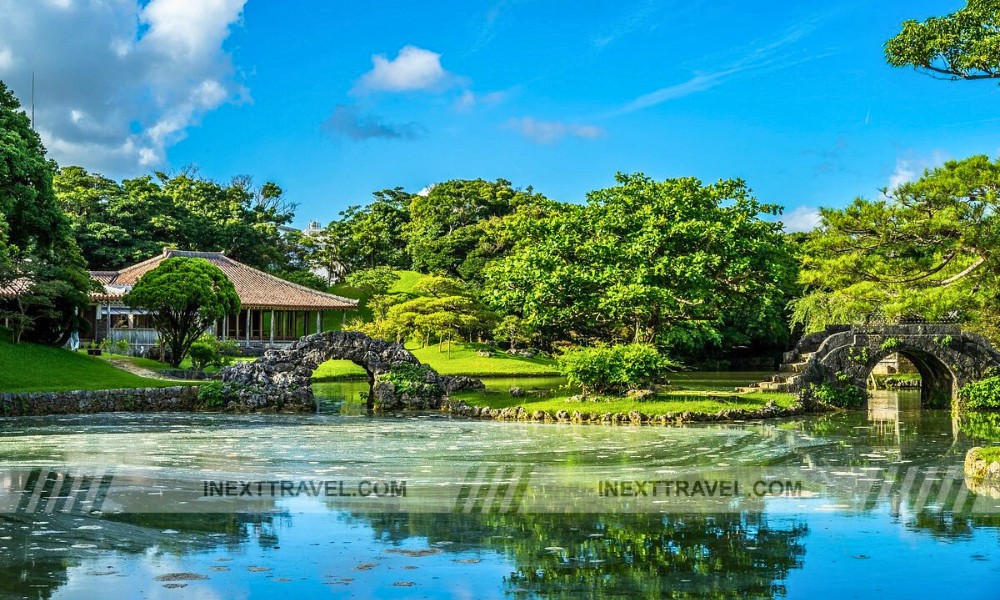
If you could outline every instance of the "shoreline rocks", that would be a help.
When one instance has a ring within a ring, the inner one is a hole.
[[[173,386],[172,387],[100,390],[89,390],[50,392],[0,393],[0,416],[38,416],[62,414],[81,414],[107,412],[142,412],[179,411],[194,412],[198,410],[198,386]]]

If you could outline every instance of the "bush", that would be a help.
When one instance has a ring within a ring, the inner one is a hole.
[[[1000,376],[992,376],[978,381],[969,383],[960,388],[958,395],[964,408],[975,410],[996,410],[1000,409]]]
[[[201,408],[221,408],[225,406],[226,402],[226,397],[224,393],[224,388],[222,382],[210,382],[199,386],[197,401]]]
[[[381,381],[392,383],[397,394],[428,395],[426,394],[439,395],[443,392],[439,385],[427,383],[427,377],[431,369],[428,365],[399,364],[380,377]]]
[[[239,355],[239,348],[237,343],[233,341],[220,341],[213,335],[205,334],[192,344],[189,353],[194,368],[202,371],[209,366],[221,367],[232,363],[232,357]]]
[[[630,344],[626,345],[582,347],[566,350],[557,360],[560,373],[565,376],[570,384],[581,386],[585,394],[592,391],[598,393],[623,393],[628,390],[646,387],[662,379],[679,365],[660,353],[653,345],[643,344]]]
[[[837,386],[825,382],[818,384],[810,384],[807,389],[807,393],[811,394],[814,399],[824,404],[831,406],[850,409],[863,407],[867,401],[867,397],[866,392],[857,387],[852,385],[844,384]]]

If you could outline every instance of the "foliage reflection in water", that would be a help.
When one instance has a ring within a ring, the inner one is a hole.
[[[328,472],[342,464],[382,467],[404,474],[455,461],[548,465],[570,478],[598,465],[623,476],[647,469],[692,469],[725,474],[740,466],[801,469],[806,479],[819,472],[914,469],[919,485],[871,504],[852,496],[851,488],[832,485],[816,498],[775,498],[731,512],[639,514],[498,514],[361,512],[328,502],[309,506],[301,499],[277,499],[266,512],[239,514],[4,515],[0,521],[0,593],[6,597],[55,598],[119,594],[124,598],[179,585],[184,596],[268,597],[280,593],[381,597],[388,595],[498,597],[723,597],[735,595],[759,598],[821,594],[835,588],[850,597],[963,592],[963,597],[991,597],[1000,586],[1000,520],[993,514],[948,511],[919,500],[934,490],[934,471],[959,465],[966,449],[997,433],[993,424],[952,418],[948,412],[920,410],[915,394],[886,395],[865,411],[832,414],[773,423],[697,426],[683,428],[567,426],[455,420],[441,417],[359,418],[353,416],[101,415],[3,420],[0,466],[117,464],[147,475],[151,485],[167,477],[200,479],[202,470],[239,472],[246,465],[274,474]]]

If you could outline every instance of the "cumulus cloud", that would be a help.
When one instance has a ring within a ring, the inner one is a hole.
[[[28,107],[32,71],[36,79],[35,106],[36,126],[52,157],[62,164],[78,164],[113,175],[127,175],[165,162],[167,149],[185,137],[187,129],[197,124],[205,114],[226,103],[244,101],[249,92],[235,80],[231,59],[222,46],[232,28],[240,23],[245,0],[149,0],[93,0],[86,2],[59,0],[26,3],[18,0],[0,0],[0,41],[0,76]]]
[[[359,79],[354,89],[357,93],[381,91],[395,92],[416,91],[439,91],[460,83],[462,79],[444,69],[441,64],[441,55],[437,53],[410,45],[402,47],[395,59],[390,60],[384,55],[372,55],[373,68]]]
[[[330,116],[323,124],[323,129],[328,133],[335,136],[344,136],[356,141],[371,139],[401,139],[410,140],[419,138],[424,136],[426,132],[422,126],[416,123],[404,123],[394,124],[385,122],[382,117],[369,113],[363,113],[358,107],[346,105],[337,105]]]
[[[514,130],[535,143],[551,145],[566,137],[575,137],[585,139],[593,139],[601,137],[606,133],[604,129],[591,125],[566,123],[553,121],[540,121],[528,116],[520,118],[512,118],[505,123],[505,128]]]
[[[819,225],[820,219],[820,214],[818,209],[806,206],[798,206],[783,216],[781,220],[784,226],[785,232],[806,232],[811,231]]]

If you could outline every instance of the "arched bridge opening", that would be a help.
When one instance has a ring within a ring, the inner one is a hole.
[[[895,354],[905,357],[915,367],[921,378],[921,405],[930,408],[948,408],[954,400],[960,387],[985,376],[990,369],[1000,368],[1000,353],[982,336],[964,330],[957,324],[902,324],[895,325],[861,326],[838,325],[802,338],[793,350],[785,354],[780,373],[767,382],[758,385],[768,390],[798,392],[808,385],[828,384],[836,387],[853,386],[867,392],[869,378],[876,366],[888,356]]]
[[[315,410],[316,404],[311,386],[312,376],[319,365],[330,360],[346,360],[357,364],[367,373],[369,384],[368,408],[432,408],[442,397],[422,398],[396,394],[392,385],[379,379],[401,365],[421,366],[420,361],[400,344],[372,338],[360,332],[329,331],[306,336],[284,349],[267,351],[262,357],[251,363],[239,363],[223,370],[223,381],[230,395],[236,397],[236,402],[251,410],[272,406],[280,409],[297,410]],[[480,381],[466,377],[446,377],[426,368],[426,383],[445,394],[462,389],[483,387]]]

